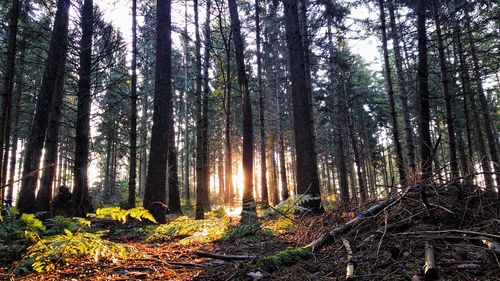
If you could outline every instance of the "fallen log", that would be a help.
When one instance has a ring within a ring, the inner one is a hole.
[[[255,259],[258,257],[256,256],[252,256],[246,255],[248,256],[242,255],[230,255],[218,254],[207,252],[202,251],[198,251],[194,253],[196,254],[194,255],[201,257],[218,259],[223,260],[229,260],[227,261],[234,260],[248,260]]]
[[[314,252],[325,246],[335,242],[336,238],[345,233],[358,224],[367,219],[376,215],[387,207],[399,200],[403,196],[395,196],[383,202],[373,206],[357,215],[356,217],[345,224],[325,234],[309,244],[304,248],[310,248]]]
[[[428,243],[425,243],[425,256],[424,273],[424,277],[425,281],[430,281],[435,280],[438,278],[438,274],[437,269],[435,265],[435,258],[433,246]]]

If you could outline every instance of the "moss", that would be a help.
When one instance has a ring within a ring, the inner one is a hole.
[[[257,224],[253,224],[247,223],[249,224],[243,224],[241,223],[236,226],[228,231],[224,236],[225,241],[226,240],[238,240],[245,237],[251,236],[255,234],[259,231],[260,231],[260,226]]]
[[[273,271],[282,266],[289,266],[294,264],[300,261],[307,259],[311,256],[312,250],[309,246],[304,248],[285,250],[269,256],[265,257],[259,260],[259,265],[268,271]]]

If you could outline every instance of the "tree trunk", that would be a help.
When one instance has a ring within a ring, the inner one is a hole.
[[[207,0],[206,3],[206,16],[204,44],[204,57],[203,68],[204,66],[203,75],[203,86],[202,109],[202,129],[203,133],[202,137],[203,143],[203,169],[204,187],[205,191],[203,194],[204,208],[206,212],[211,210],[209,198],[210,196],[210,185],[209,152],[208,122],[209,95],[210,91],[209,82],[209,67],[210,61],[211,39],[210,29],[211,1]]]
[[[91,76],[92,68],[91,64],[92,50],[93,22],[93,0],[85,0],[82,9],[81,23],[82,29],[82,36],[80,50],[80,63],[78,89],[78,99],[76,125],[75,150],[75,163],[74,165],[75,183],[73,191],[73,206],[75,215],[85,217],[87,213],[93,212],[92,202],[89,194],[88,177],[88,172],[87,170],[89,162],[90,124],[91,98]]]
[[[21,189],[17,207],[21,213],[33,213],[35,210],[35,194],[38,177],[38,171],[32,176],[26,177],[29,174],[38,170],[46,131],[48,124],[48,113],[50,109],[52,98],[57,81],[64,80],[64,72],[68,42],[68,27],[70,0],[58,0],[57,7],[50,43],[48,55],[41,87],[36,104],[36,109],[29,135],[23,167],[23,173],[24,179],[21,184]]]
[[[189,148],[190,142],[189,134],[188,109],[189,104],[188,103],[188,54],[187,22],[188,18],[187,13],[187,4],[188,0],[185,0],[185,16],[184,35],[185,37],[183,42],[184,64],[184,87],[183,91],[184,109],[184,120],[185,124],[184,137],[184,189],[186,198],[189,205],[191,200],[190,187],[190,163],[189,158],[190,152]]]
[[[446,58],[443,40],[441,30],[441,21],[437,5],[437,0],[432,0],[432,7],[435,25],[436,25],[436,32],[438,48],[438,52],[441,70],[441,76],[444,95],[446,111],[446,117],[448,133],[449,152],[451,172],[451,176],[452,180],[459,177],[459,170],[457,156],[457,151],[456,147],[454,119],[452,107],[452,94],[450,90],[449,83],[450,81],[448,71],[448,63]]]
[[[201,64],[201,41],[199,31],[199,13],[198,0],[193,0],[194,4],[195,37],[196,73],[196,219],[204,219],[204,212],[206,208],[204,204],[206,180],[204,177],[204,166],[203,159],[204,161],[203,152],[203,123],[202,114],[203,108],[202,87]]]
[[[266,141],[264,111],[264,101],[262,85],[262,78],[261,55],[261,50],[260,45],[261,41],[260,34],[260,21],[259,17],[260,11],[259,0],[255,0],[255,10],[256,32],[256,38],[257,70],[257,85],[259,108],[259,121],[260,143],[260,150],[261,186],[261,199],[264,204],[269,204],[268,191],[267,181],[266,160]]]
[[[242,97],[243,123],[242,129],[243,133],[243,154],[242,152],[243,176],[244,180],[242,202],[243,206],[241,217],[241,222],[251,224],[258,223],[257,218],[255,202],[253,191],[253,130],[252,109],[245,64],[244,57],[244,45],[241,33],[240,22],[236,0],[228,0],[230,15],[232,32],[234,37],[233,41],[237,68],[237,73],[239,88]]]
[[[460,74],[462,82],[462,86],[464,97],[464,107],[467,112],[469,106],[472,112],[472,116],[474,139],[474,143],[476,144],[479,151],[479,158],[481,162],[481,166],[484,173],[484,178],[487,191],[493,191],[493,181],[489,164],[489,156],[487,152],[481,128],[480,118],[471,85],[469,72],[461,38],[460,37],[460,31],[459,24],[457,21],[456,26],[457,31],[456,37],[458,48],[458,52],[460,67]],[[469,140],[470,145],[469,149],[470,161],[473,161],[472,152],[472,140]],[[470,138],[470,133],[468,137]]]
[[[300,31],[299,19],[297,9],[297,0],[283,0],[284,7],[286,36],[288,44],[288,49],[291,79],[292,90],[293,112],[296,154],[297,172],[297,192],[300,194],[310,194],[318,198],[306,203],[304,207],[308,208],[315,213],[322,212],[323,208],[321,204],[317,162],[316,156],[315,145],[314,124],[312,116],[311,99],[311,89],[306,82],[310,79],[304,56],[304,48]]]
[[[128,208],[135,208],[136,194],[137,160],[137,88],[137,18],[137,0],[132,0],[132,56],[131,69],[132,73],[131,82],[131,94],[130,98],[131,102],[130,131],[130,145],[129,172],[128,199]]]
[[[9,183],[5,199],[5,203],[9,206],[12,206],[13,202],[14,182],[16,170],[17,158],[18,144],[20,129],[21,99],[22,101],[24,86],[23,88],[24,78],[25,61],[26,47],[26,43],[23,38],[19,45],[20,52],[19,59],[19,66],[17,69],[16,93],[15,98],[15,112],[13,122],[14,125],[11,143],[11,152],[9,170]]]
[[[170,127],[168,149],[168,198],[168,202],[169,212],[175,214],[182,214],[180,199],[179,186],[178,170],[177,159],[177,150],[175,140],[174,120],[173,116],[170,116],[169,120],[172,120],[169,125]],[[172,102],[169,106],[172,107]]]
[[[396,164],[398,168],[399,176],[401,185],[405,186],[407,183],[406,181],[407,179],[402,147],[400,141],[400,135],[398,122],[392,81],[391,70],[389,59],[389,54],[387,46],[387,38],[385,18],[384,0],[379,0],[380,18],[381,23],[382,39],[382,44],[384,60],[384,63],[387,92],[389,99],[390,113],[392,125],[392,129],[393,139],[396,151]]]
[[[427,51],[427,38],[425,22],[427,0],[418,0],[416,14],[417,12],[417,28],[418,50],[418,67],[417,71],[418,91],[418,96],[419,112],[418,116],[420,141],[421,167],[422,172],[421,176],[422,192],[422,201],[427,205],[425,194],[425,188],[432,180],[432,145],[430,133],[430,119],[429,96],[428,74]]]
[[[405,137],[407,149],[407,158],[410,171],[410,175],[414,176],[416,172],[415,155],[415,148],[410,117],[410,111],[408,107],[408,97],[410,92],[407,86],[407,81],[405,78],[403,67],[403,60],[399,43],[399,37],[395,15],[395,9],[393,0],[388,0],[388,7],[390,16],[391,32],[391,38],[393,42],[393,50],[395,59],[398,82],[399,93],[402,107],[404,124]]]
[[[331,86],[331,91],[330,95],[332,100],[332,120],[334,128],[334,132],[335,154],[339,183],[341,200],[345,207],[349,207],[349,188],[348,183],[344,141],[343,137],[345,129],[344,126],[346,120],[343,121],[341,93],[337,88],[337,69],[335,59],[336,52],[332,36],[331,28],[331,24],[329,24],[329,45],[330,67],[329,79]]]
[[[52,190],[54,177],[56,172],[59,135],[61,112],[63,106],[64,88],[64,79],[62,80],[57,80],[55,90],[53,96],[52,104],[49,116],[48,125],[46,134],[44,147],[45,151],[44,155],[43,164],[44,169],[42,175],[35,203],[35,208],[37,212],[50,212],[51,208],[50,204],[52,199]]]
[[[10,120],[12,104],[12,97],[14,85],[15,66],[17,42],[16,38],[17,34],[18,21],[20,13],[20,0],[13,0],[9,12],[9,20],[7,34],[7,52],[4,71],[3,88],[0,94],[0,172],[1,184],[5,183],[6,173],[2,172],[6,169],[2,167],[7,165],[2,156],[5,154],[8,155],[9,140],[10,134]],[[1,192],[1,201],[0,203],[3,203],[3,192]]]
[[[490,105],[485,96],[483,85],[481,77],[481,70],[479,64],[479,60],[476,46],[475,42],[470,26],[472,24],[469,16],[467,13],[466,18],[466,24],[469,42],[472,54],[473,63],[474,67],[474,78],[476,83],[479,100],[482,110],[482,117],[485,127],[485,131],[487,139],[490,152],[490,156],[493,163],[494,170],[496,177],[496,186],[500,188],[500,162],[497,147],[497,142],[498,140],[494,128],[494,122],[491,113]]]
[[[168,144],[170,132],[170,122],[174,122],[168,118],[172,115],[171,100],[172,96],[171,73],[171,0],[157,0],[156,37],[156,58],[155,81],[153,122],[150,153],[144,200],[144,205],[151,213],[160,224],[166,222],[165,213],[166,194],[165,187],[167,177],[166,173],[167,169]]]

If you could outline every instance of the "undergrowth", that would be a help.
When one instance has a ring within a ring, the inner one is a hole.
[[[122,259],[131,258],[139,256],[133,248],[125,246],[102,239],[101,235],[83,232],[79,232],[74,234],[68,230],[64,230],[64,234],[46,237],[41,239],[36,243],[28,248],[20,264],[15,268],[15,272],[18,273],[32,269],[38,272],[44,272],[53,270],[57,264],[68,264],[71,258],[81,257],[92,258],[97,261],[103,258],[108,259]]]
[[[221,213],[221,211],[215,211],[207,214],[207,219],[201,220],[195,220],[186,216],[177,217],[173,219],[166,224],[155,226],[150,226],[145,229],[146,241],[160,240],[161,241],[170,241],[176,239],[180,239],[177,243],[181,245],[187,245],[193,242],[205,243],[221,239],[228,230],[231,223],[231,219]]]
[[[107,207],[103,208],[97,209],[95,214],[89,214],[86,216],[99,218],[104,219],[110,219],[126,223],[129,217],[136,219],[140,221],[144,219],[154,223],[157,223],[151,213],[143,207],[137,207],[132,209],[124,210],[119,207]]]

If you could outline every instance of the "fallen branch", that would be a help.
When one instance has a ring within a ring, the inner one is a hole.
[[[411,235],[432,234],[440,234],[455,233],[466,234],[466,235],[481,236],[496,239],[500,239],[500,236],[498,235],[491,234],[472,231],[462,230],[442,230],[438,231],[428,231],[408,232],[396,233],[394,234],[401,235]]]
[[[438,276],[437,270],[435,264],[435,257],[433,248],[430,244],[426,243],[425,244],[425,258],[424,273],[424,277],[425,281],[430,281],[435,280],[439,277]]]
[[[218,259],[223,260],[245,260],[256,259],[257,257],[258,256],[254,256],[234,255],[228,255],[218,254],[207,252],[202,251],[199,251],[195,252],[195,255],[201,257]]]
[[[354,280],[354,258],[353,254],[352,249],[348,240],[344,238],[342,238],[342,242],[345,249],[346,249],[347,255],[347,262],[346,275],[346,279],[347,281],[352,280]]]
[[[332,243],[334,243],[336,238],[350,230],[351,228],[360,223],[366,219],[372,217],[376,215],[387,207],[392,206],[392,204],[401,198],[401,196],[396,196],[383,202],[373,206],[359,214],[356,217],[345,224],[325,234],[309,244],[304,248],[311,248],[313,252],[318,250],[323,247]]]

